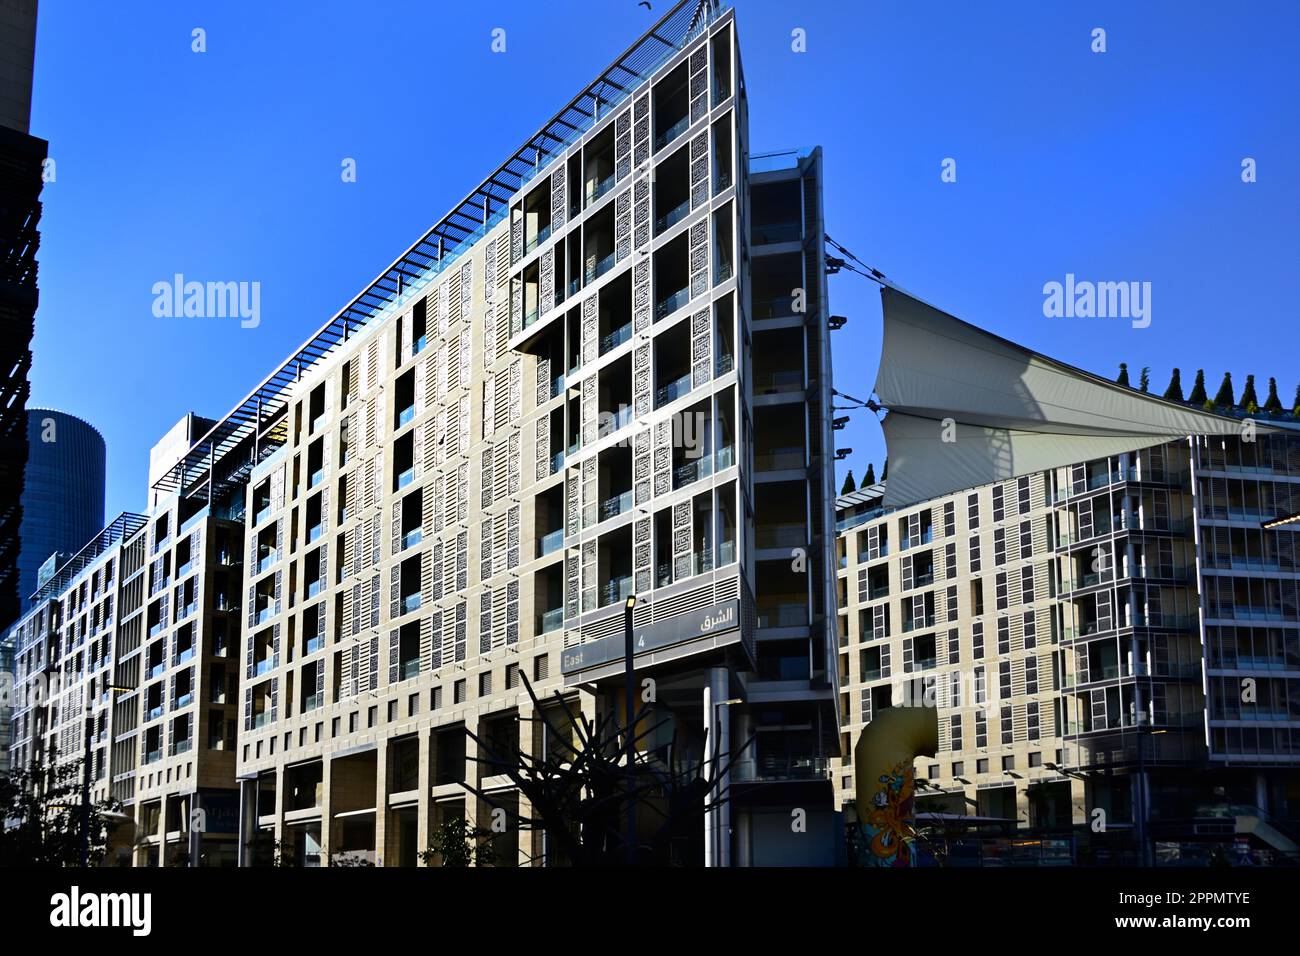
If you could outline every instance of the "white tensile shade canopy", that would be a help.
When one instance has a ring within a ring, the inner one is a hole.
[[[1158,444],[1189,435],[1242,435],[1243,420],[1195,409],[1122,386],[1026,349],[949,315],[891,286],[882,287],[884,326],[881,362],[875,389],[879,403],[889,411],[883,423],[890,463],[883,506],[900,507],[968,488]],[[1276,430],[1270,426],[1258,424],[1257,433]]]

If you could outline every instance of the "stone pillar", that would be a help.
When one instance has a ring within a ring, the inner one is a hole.
[[[387,797],[389,773],[389,756],[387,738],[382,738],[377,741],[375,758],[374,837],[373,836],[376,867],[388,865],[389,848],[387,844],[389,816]]]
[[[252,865],[252,845],[256,832],[256,778],[239,780],[239,820],[238,825],[237,864],[240,868]]]
[[[726,666],[709,668],[709,684],[705,686],[703,696],[703,721],[706,731],[704,760],[706,771],[711,777],[716,776],[719,768],[728,764],[730,755],[729,720],[724,702],[728,699],[729,675]],[[730,816],[728,804],[715,807],[720,790],[711,790],[705,797],[705,866],[730,866]],[[724,793],[727,779],[718,784]]]
[[[541,756],[542,751],[541,744],[540,726],[536,709],[530,701],[519,705],[519,740],[521,756],[528,760]],[[540,848],[536,844],[539,835],[536,831],[521,829],[518,821],[530,817],[532,812],[531,804],[523,794],[519,792],[517,804],[518,819],[514,821],[518,834],[517,865],[521,867],[536,865]]]
[[[320,852],[320,866],[328,866],[330,854],[333,842],[332,837],[332,808],[333,804],[332,795],[333,776],[332,771],[332,759],[326,753],[322,758]]]
[[[168,818],[168,799],[165,795],[159,798],[159,829],[158,833],[159,843],[159,867],[165,867],[169,866],[167,836],[169,823]]]
[[[420,731],[418,739],[418,753],[419,757],[418,780],[419,795],[417,801],[417,853],[422,853],[428,849],[433,829],[431,791],[433,780],[432,745],[432,730]],[[418,865],[423,866],[427,865],[421,858]]]

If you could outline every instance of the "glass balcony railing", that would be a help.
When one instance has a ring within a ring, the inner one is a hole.
[[[162,753],[161,748],[146,751],[144,762],[148,764],[159,761],[161,759]]]
[[[254,524],[260,524],[267,519],[268,519],[272,512],[273,511],[269,504],[258,511],[255,517]]]
[[[318,540],[322,532],[322,524],[319,522],[307,530],[307,539],[308,543]]]
[[[547,555],[559,550],[563,547],[564,537],[564,529],[560,528],[552,531],[546,534],[539,539],[538,552],[539,557]]]
[[[275,664],[275,659],[272,655],[254,662],[254,674],[259,675],[263,674],[273,669]]]
[[[318,577],[318,579],[308,582],[306,588],[306,595],[308,598],[313,597],[319,594],[322,588],[322,582]]]
[[[423,534],[422,527],[418,526],[404,533],[401,539],[401,546],[403,550],[414,546],[420,543],[423,539]]]
[[[526,310],[523,319],[523,328],[527,329],[533,325],[537,320],[540,314],[540,306],[538,305]]]
[[[193,702],[193,692],[188,692],[178,696],[173,707],[177,709],[183,708]]]
[[[274,610],[272,606],[268,606],[260,609],[257,611],[255,619],[258,624],[263,623],[271,618],[274,614]]]
[[[398,491],[410,484],[414,479],[414,466],[406,469],[397,476],[396,485]]]
[[[600,606],[606,606],[623,601],[632,593],[633,579],[631,575],[610,580],[603,585],[600,590]]]
[[[655,406],[657,408],[669,403],[691,392],[692,375],[688,372],[678,378],[656,389]]]
[[[419,609],[422,604],[422,594],[417,591],[403,596],[401,603],[403,613],[409,613]]]
[[[762,299],[755,299],[752,304],[753,310],[753,318],[758,319],[766,319],[795,316],[794,301],[792,296],[786,295]]]
[[[806,526],[804,522],[786,522],[784,523],[768,523],[759,525],[755,532],[756,543],[759,548],[786,548],[808,544],[808,535]]]
[[[718,262],[715,266],[714,284],[717,285],[724,283],[732,277],[733,273],[733,266],[731,261],[729,259]]]
[[[400,429],[414,419],[416,410],[414,402],[406,407],[398,411],[396,418],[396,427]]]
[[[689,214],[691,207],[689,198],[671,210],[656,219],[656,235],[666,231]]]
[[[585,276],[585,281],[589,284],[595,281],[609,271],[615,265],[616,259],[616,253],[613,250],[604,257],[589,263]]]
[[[599,510],[600,521],[614,517],[631,509],[633,498],[631,489],[623,493],[609,497],[600,503]]]
[[[408,680],[418,677],[420,672],[420,662],[418,657],[406,659],[400,662],[399,669],[399,676],[401,680]]]
[[[655,152],[659,151],[670,143],[683,133],[690,126],[690,117],[688,113],[662,131],[655,140]]]
[[[161,703],[150,708],[147,708],[145,714],[145,720],[147,721],[155,719],[161,716],[164,712],[164,708]]]
[[[562,606],[545,611],[540,617],[539,632],[543,634],[552,632],[559,629],[563,626],[564,616],[564,610]]]
[[[565,452],[559,451],[550,456],[550,474],[555,474],[563,469],[565,460]]]
[[[760,245],[790,242],[798,242],[802,237],[802,224],[798,219],[789,221],[759,224],[755,223],[751,225],[751,240],[754,245]]]
[[[804,387],[804,378],[802,369],[759,370],[755,369],[753,374],[754,388],[756,394],[772,394],[802,391]]]
[[[764,451],[755,451],[755,466],[757,471],[778,471],[803,469],[805,465],[805,453],[802,446],[777,447]]]
[[[313,472],[310,476],[308,484],[308,488],[314,488],[323,480],[325,473],[324,469],[322,468]]]
[[[734,356],[728,351],[718,356],[715,365],[715,377],[720,377],[729,373],[734,369]]]
[[[302,711],[307,712],[317,709],[323,705],[324,701],[324,694],[313,693],[305,696],[302,703]]]
[[[656,306],[656,320],[662,319],[675,312],[687,304],[690,299],[690,292],[689,287],[685,287],[659,301]]]
[[[600,345],[600,355],[604,355],[630,339],[632,334],[632,324],[630,321],[601,338]]]
[[[305,654],[309,655],[325,647],[325,638],[317,636],[307,640],[305,644]]]
[[[413,356],[421,353],[427,346],[428,342],[427,335],[420,335],[413,340],[412,347],[412,352]]]
[[[523,252],[526,255],[536,249],[540,244],[545,242],[552,234],[552,225],[548,223],[535,235],[526,241]]]
[[[802,602],[778,602],[768,601],[759,603],[757,609],[759,627],[779,627],[800,626],[808,624],[808,613],[807,604]]]
[[[191,646],[178,651],[173,663],[179,665],[191,660],[195,655],[195,649]]]
[[[277,552],[272,550],[258,560],[256,573],[261,574],[277,561],[279,556]]]
[[[149,680],[159,676],[166,670],[167,666],[166,661],[155,664],[148,668],[145,674],[145,680]]]
[[[611,174],[600,180],[588,180],[586,184],[586,202],[588,206],[596,202],[612,190],[616,182],[615,173]]]

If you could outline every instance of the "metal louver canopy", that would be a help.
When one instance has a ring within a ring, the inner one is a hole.
[[[889,458],[889,478],[885,488],[884,507],[900,507],[968,488],[1158,444],[1190,435],[1241,435],[1242,420],[1189,407],[1128,388],[1021,347],[941,311],[888,284],[882,288],[884,326],[881,363],[874,392],[888,413],[883,423]],[[1262,423],[1255,426],[1259,434],[1278,430]]]

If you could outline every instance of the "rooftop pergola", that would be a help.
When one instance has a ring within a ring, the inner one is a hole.
[[[453,208],[212,427],[153,486],[156,491],[211,498],[223,487],[244,481],[253,468],[284,442],[288,398],[294,385],[360,329],[404,305],[507,215],[509,200],[555,158],[618,105],[663,62],[706,27],[721,7],[719,0],[678,0],[670,10]]]

